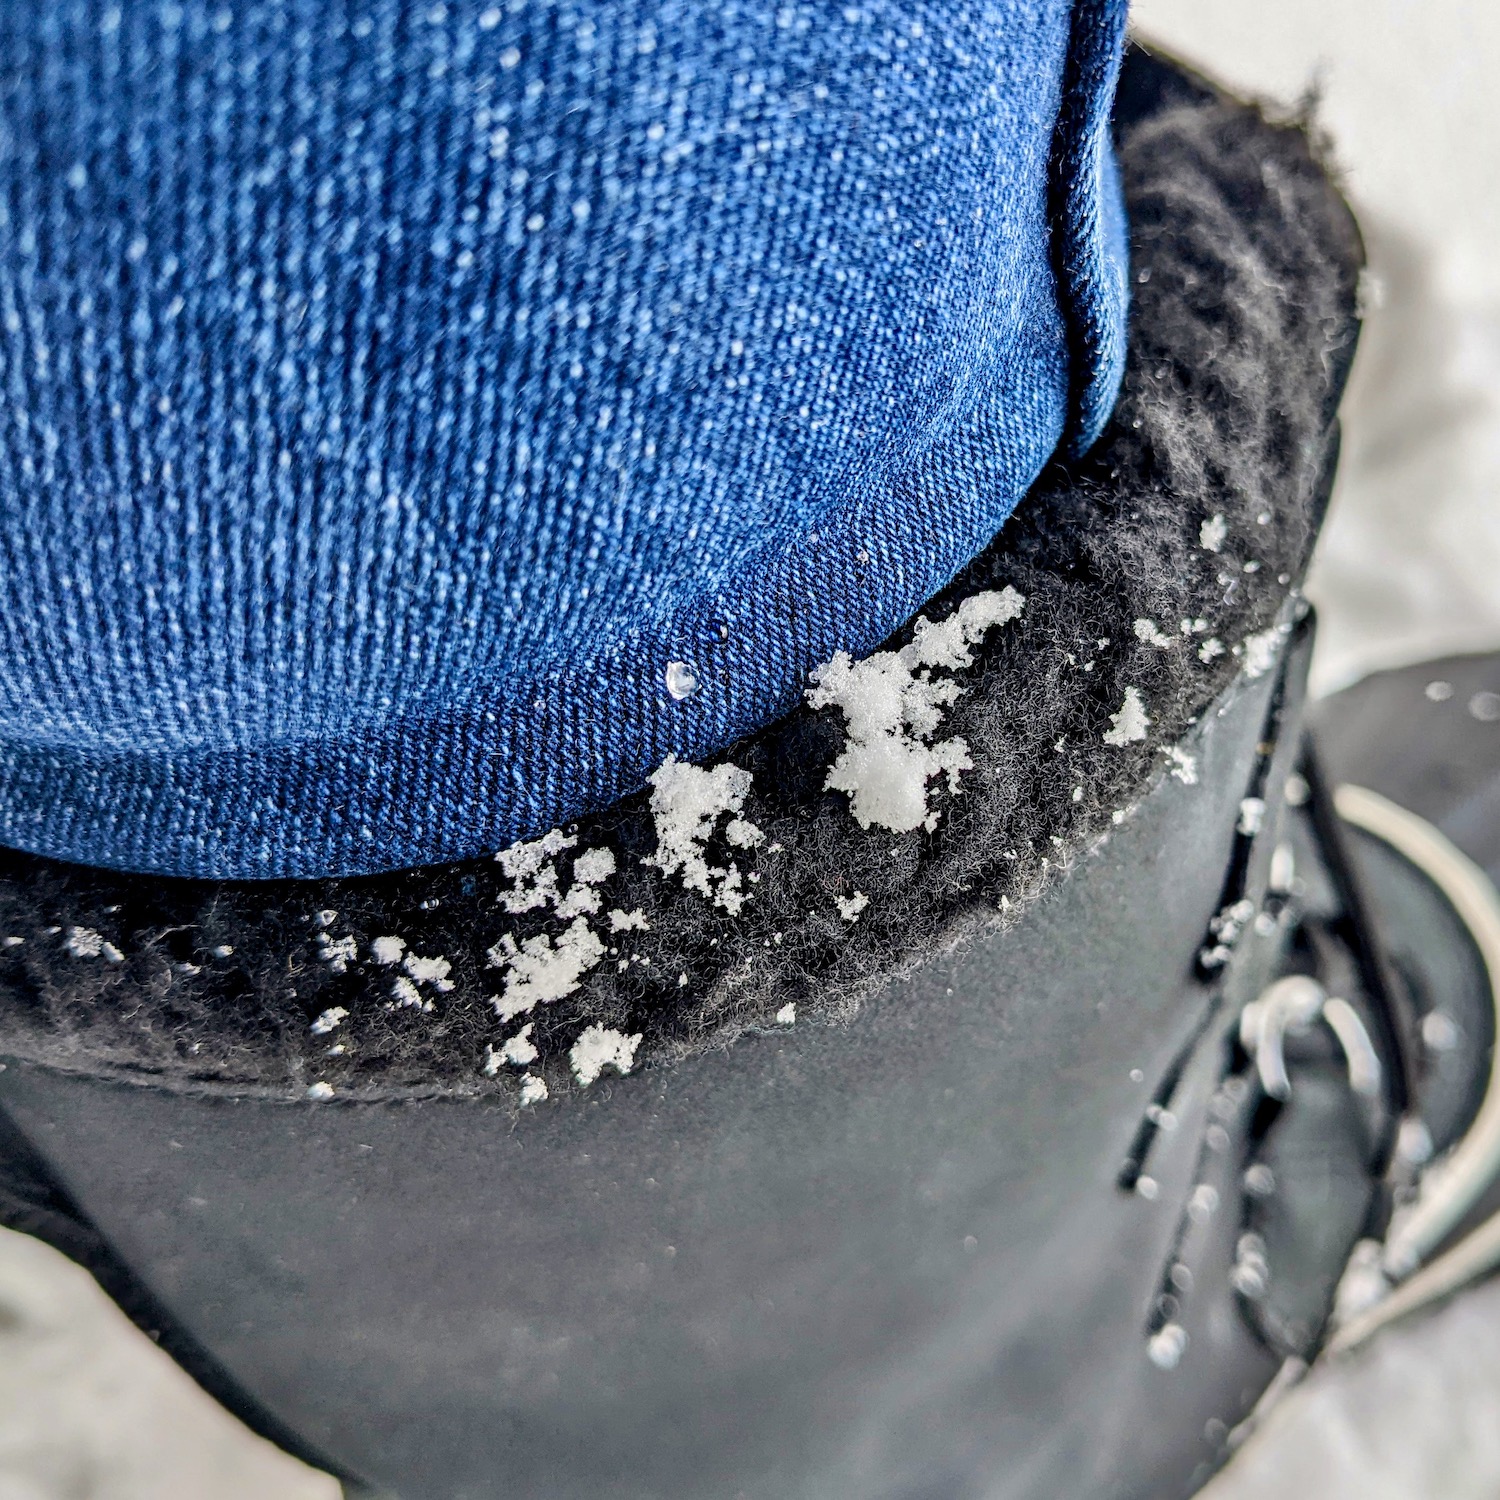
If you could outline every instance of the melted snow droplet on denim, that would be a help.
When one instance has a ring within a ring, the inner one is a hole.
[[[665,672],[665,680],[668,692],[675,700],[682,700],[694,694],[699,688],[699,679],[695,670],[690,663],[679,660],[671,660],[667,665]]]

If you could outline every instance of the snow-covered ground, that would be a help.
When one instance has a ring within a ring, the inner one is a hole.
[[[1494,1500],[1500,1489],[1500,1288],[1495,1281],[1469,1293],[1420,1323],[1392,1328],[1352,1363],[1320,1369],[1280,1407],[1200,1500]]]
[[[1500,5],[1447,0],[1136,0],[1136,25],[1238,86],[1288,100],[1315,82],[1369,236],[1377,295],[1346,413],[1346,463],[1313,584],[1324,615],[1317,681],[1326,689],[1372,668],[1452,650],[1500,646],[1500,354],[1500,76]],[[336,1500],[337,1487],[250,1436],[211,1402],[115,1310],[84,1275],[40,1245],[0,1230],[0,1500]],[[1321,1371],[1283,1405],[1212,1490],[1212,1500],[1269,1500],[1290,1495],[1337,1500],[1470,1500],[1500,1495],[1500,1283],[1474,1292],[1426,1321],[1392,1332],[1350,1364]]]
[[[339,1486],[251,1435],[207,1396],[119,1312],[85,1273],[39,1242],[0,1229],[0,1500],[339,1500]]]

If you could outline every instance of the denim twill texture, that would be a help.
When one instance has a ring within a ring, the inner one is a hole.
[[[0,843],[90,864],[219,878],[346,874],[474,856],[634,790],[667,753],[706,755],[792,706],[810,668],[839,650],[869,651],[988,542],[1054,450],[1088,445],[1106,418],[1121,370],[1125,294],[1123,213],[1106,126],[1124,31],[1124,0],[769,5],[682,0],[0,0]]]

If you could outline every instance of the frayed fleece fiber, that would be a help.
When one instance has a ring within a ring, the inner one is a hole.
[[[1158,66],[1136,54],[1127,68],[1118,133],[1132,228],[1133,315],[1124,392],[1105,436],[1086,458],[1048,471],[992,546],[866,665],[840,658],[814,677],[806,705],[702,768],[668,762],[649,792],[498,857],[362,879],[219,884],[116,875],[6,852],[0,868],[0,1054],[185,1091],[322,1099],[505,1094],[523,1108],[762,1029],[850,1018],[861,995],[985,921],[1010,921],[1165,775],[1191,782],[1193,728],[1238,676],[1272,669],[1324,506],[1338,435],[1333,415],[1356,335],[1357,232],[1304,130],[1180,80],[1162,93]]]

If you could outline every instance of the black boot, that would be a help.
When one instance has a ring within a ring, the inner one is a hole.
[[[632,798],[523,855],[366,879],[264,885],[141,880],[8,855],[0,886],[2,949],[6,1218],[72,1253],[213,1392],[262,1432],[339,1474],[413,1500],[471,1497],[1172,1497],[1197,1487],[1258,1403],[1317,1357],[1354,1246],[1381,1238],[1405,1177],[1422,1016],[1387,956],[1304,747],[1304,681],[1313,627],[1297,592],[1334,471],[1337,401],[1354,344],[1358,235],[1302,134],[1139,51],[1128,62],[1118,119],[1137,280],[1130,369],[1114,425],[1088,459],[1050,472],[996,542],[928,612],[963,625],[968,600],[994,616],[940,674],[949,775],[926,791],[928,818],[902,834],[860,824],[830,774],[851,726],[835,700],[802,710],[738,746],[712,773],[732,796],[673,866],[671,799]],[[561,910],[601,889],[619,919],[585,984],[502,1027],[511,981],[541,984],[567,956]],[[891,642],[915,672],[919,624]]]

